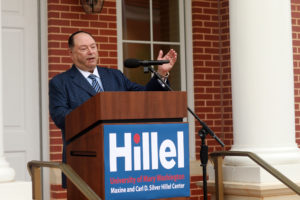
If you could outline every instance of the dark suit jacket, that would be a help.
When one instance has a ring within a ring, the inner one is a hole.
[[[51,117],[57,126],[64,132],[65,120],[66,115],[74,109],[96,94],[96,93],[92,87],[82,74],[78,70],[73,64],[72,68],[56,76],[50,81],[49,86],[49,108]],[[115,69],[111,69],[102,67],[97,67],[103,85],[104,91],[150,91],[167,90],[161,86],[155,77],[150,80],[146,86],[142,86],[138,84],[132,82],[125,77],[121,71]]]

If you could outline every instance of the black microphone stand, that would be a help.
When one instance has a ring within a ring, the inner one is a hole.
[[[226,146],[224,144],[204,122],[188,107],[187,106],[187,110],[195,117],[202,127],[198,132],[199,137],[200,135],[201,141],[201,146],[200,155],[201,165],[203,169],[203,190],[204,200],[207,200],[207,171],[206,171],[208,159],[208,146],[207,146],[205,141],[206,137],[207,134],[211,135],[222,147]],[[167,88],[169,91],[173,91],[173,89],[165,82],[163,80],[159,74],[150,66],[148,66],[149,71],[151,71],[158,79],[158,80],[162,86],[163,87]]]

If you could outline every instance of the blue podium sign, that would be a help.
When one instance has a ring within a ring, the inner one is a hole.
[[[189,151],[188,123],[173,123],[171,124],[146,124],[124,125],[104,125],[104,143],[105,199],[116,200],[153,199],[173,197],[181,197],[190,196]]]

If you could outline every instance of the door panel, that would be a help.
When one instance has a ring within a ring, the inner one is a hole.
[[[3,105],[4,141],[4,150],[5,156],[11,167],[15,168],[16,174],[16,180],[30,181],[30,177],[27,171],[27,162],[31,160],[40,160],[40,136],[39,132],[40,128],[39,109],[39,74],[38,33],[38,13],[37,0],[1,0],[2,6],[2,65],[3,75],[2,79],[3,83]]]

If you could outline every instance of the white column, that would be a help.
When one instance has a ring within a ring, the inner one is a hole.
[[[293,77],[293,61],[290,0],[230,0],[230,28],[232,87],[233,121],[234,138],[231,150],[238,151],[250,151],[256,153],[291,179],[296,181],[300,179],[300,153],[295,140],[294,84]],[[260,183],[275,181],[275,179],[270,176],[262,169],[248,159],[239,157],[226,157],[224,163],[224,181],[230,181]]]
[[[4,132],[3,131],[3,107],[2,94],[3,96],[2,81],[3,80],[1,77],[3,76],[2,73],[2,31],[0,31],[0,177],[0,182],[6,182],[14,180],[15,172],[12,168],[9,167],[9,163],[5,160],[4,154],[3,143],[4,142],[3,139]],[[2,27],[1,3],[2,1],[0,3],[0,27]]]

